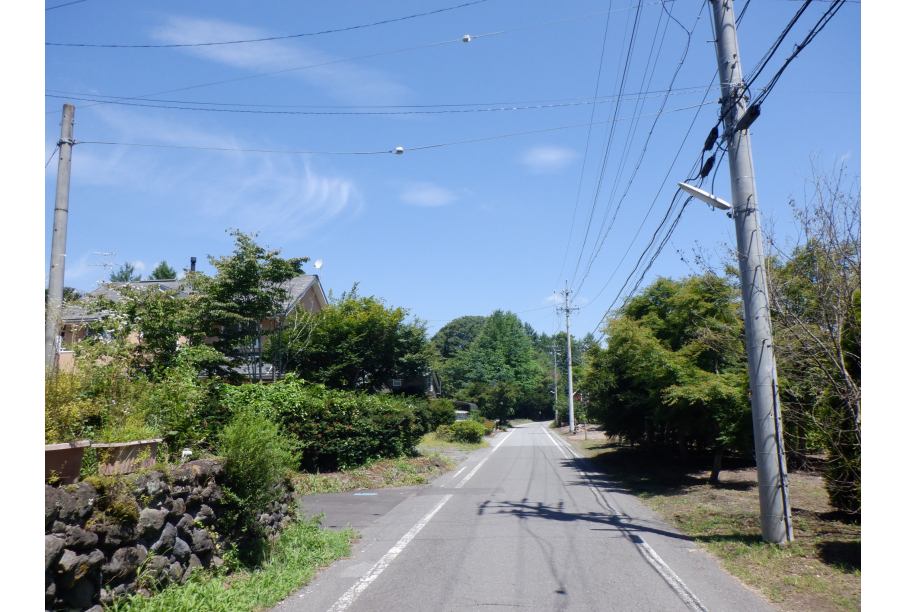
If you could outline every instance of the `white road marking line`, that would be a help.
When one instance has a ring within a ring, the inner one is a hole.
[[[342,596],[327,612],[344,612],[357,598],[391,563],[453,495],[447,493],[440,502],[401,538],[375,565],[350,588]],[[492,449],[484,459],[466,476],[453,488],[461,488],[478,470],[513,432],[508,432]]]
[[[554,443],[554,446],[558,449],[565,458],[568,458],[568,456],[563,449],[556,439],[550,433],[546,427],[542,426],[543,431],[548,435]]]
[[[499,443],[494,446],[488,455],[483,458],[470,473],[466,475],[454,488],[461,488],[482,466],[490,457],[503,443],[513,432],[508,432],[500,441]]]
[[[434,508],[414,525],[377,563],[348,590],[341,597],[327,612],[341,612],[347,609],[357,598],[386,568],[403,550],[408,544],[453,495],[447,493]]]
[[[451,478],[451,480],[455,479],[460,474],[467,469],[467,466],[464,466],[454,474]]]
[[[679,596],[690,609],[696,612],[708,612],[707,609],[695,596],[682,581],[657,554],[641,537],[635,536],[636,543],[649,563],[662,577],[668,584]]]
[[[640,536],[632,535],[632,540],[639,548],[648,562],[661,576],[670,587],[693,612],[708,612],[706,608],[697,598],[678,576]],[[616,509],[593,482],[585,470],[580,470],[590,485],[593,493],[601,502],[617,516],[626,518],[625,514]],[[561,444],[577,458],[583,457],[575,452],[567,442],[559,440],[544,427],[545,432],[552,438],[559,448]]]

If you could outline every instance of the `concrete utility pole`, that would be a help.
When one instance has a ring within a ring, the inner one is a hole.
[[[63,107],[61,138],[57,144],[59,148],[58,170],[51,251],[51,255],[45,329],[45,371],[50,371],[56,366],[57,342],[60,328],[64,281],[64,275],[71,161],[74,108],[72,104],[66,103]]]
[[[576,433],[576,426],[574,412],[573,383],[572,368],[571,347],[570,312],[579,308],[570,308],[569,303],[569,296],[571,292],[568,288],[568,286],[565,282],[565,290],[562,292],[565,297],[565,307],[557,309],[566,313],[567,356],[568,382],[569,424],[571,433]]]
[[[761,510],[762,537],[769,542],[785,543],[793,540],[786,462],[784,450],[772,333],[764,265],[762,233],[760,223],[749,134],[747,129],[736,130],[737,123],[747,111],[747,103],[737,40],[733,0],[711,0],[717,44],[716,48],[722,94],[722,117],[731,178],[733,213],[736,232],[740,276],[744,306],[746,346]]]

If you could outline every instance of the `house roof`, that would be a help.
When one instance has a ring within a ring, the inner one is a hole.
[[[317,275],[301,275],[287,281],[281,286],[289,293],[289,299],[283,303],[283,315],[289,314],[296,306],[301,298],[313,287],[321,303],[327,306],[327,299],[324,293]]]
[[[118,303],[124,298],[118,289],[126,285],[138,289],[147,289],[153,287],[157,287],[163,290],[175,291],[175,297],[187,297],[192,293],[185,280],[169,279],[162,280],[148,280],[124,282],[114,282],[103,284],[93,291],[89,293],[87,297],[103,297]],[[289,297],[283,304],[284,316],[292,311],[301,299],[313,286],[322,304],[326,305],[327,301],[317,275],[300,275],[282,284],[283,288],[287,290]],[[61,317],[64,324],[90,323],[98,321],[106,315],[105,311],[95,312],[90,312],[90,308],[83,304],[71,304],[62,309]]]

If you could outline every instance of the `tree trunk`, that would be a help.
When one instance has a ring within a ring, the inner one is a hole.
[[[724,446],[720,446],[715,450],[711,473],[709,477],[709,484],[716,485],[719,481],[719,474],[721,470],[724,451]]]

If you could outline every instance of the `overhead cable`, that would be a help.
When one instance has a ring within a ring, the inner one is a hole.
[[[587,159],[590,142],[596,107],[592,106],[586,138],[581,169],[570,227],[567,244],[561,264],[560,270],[557,275],[558,280],[562,274],[571,244],[571,240],[575,224],[575,220],[577,212],[587,163]],[[594,90],[595,99],[597,100],[604,55],[609,27],[610,20],[609,15],[604,29],[604,34]],[[609,8],[613,5],[610,2]]]
[[[171,44],[143,44],[139,45],[119,44],[60,43],[45,42],[45,46],[108,48],[176,48],[230,45],[283,40],[314,36],[368,28],[422,17],[462,8],[486,2],[488,0],[476,0],[467,3],[426,12],[371,23],[314,32],[269,37],[254,39],[212,42]]]
[[[45,8],[45,11],[48,11],[83,2],[87,1],[88,0],[74,0],[74,1],[54,6]]]
[[[138,147],[237,152],[299,154],[352,155],[401,154],[405,152],[416,151],[512,137],[582,127],[586,127],[586,123],[577,124],[483,137],[451,142],[419,146],[409,148],[397,147],[396,149],[369,151],[337,151],[250,149],[223,147],[211,147],[146,143],[134,143],[103,141],[76,141],[80,144],[90,144],[120,146],[133,146]],[[641,117],[649,117],[662,114],[700,108],[704,104],[700,104],[646,115]],[[616,120],[621,121],[630,120],[635,117],[625,117]],[[609,123],[610,119],[595,123],[598,124]],[[711,104],[716,102],[707,102]]]
[[[256,74],[167,90],[134,96],[126,99],[141,99],[159,95],[237,82],[257,78],[282,74],[330,65],[423,49],[450,44],[463,42],[520,31],[582,19],[628,10],[630,8],[624,8],[557,20],[477,35],[464,37],[433,43],[380,52],[354,57],[335,60],[263,73]],[[105,102],[97,102],[85,107],[109,103]],[[644,5],[659,4],[662,2],[654,2]],[[58,111],[50,111],[44,114],[54,113]]]
[[[457,114],[481,112],[499,112],[584,106],[616,102],[612,100],[584,101],[507,107],[430,110],[403,110],[391,111],[387,110],[351,111],[325,110],[312,110],[302,111],[249,109],[178,106],[167,103],[194,104],[193,102],[182,102],[162,100],[156,100],[145,102],[129,101],[129,99],[106,99],[68,95],[48,94],[44,97],[58,99],[84,101],[138,107],[208,112],[275,115],[401,115],[424,114]],[[670,93],[649,96],[631,97],[624,97],[623,100],[665,97],[673,95],[682,95],[695,92],[682,92],[678,94]]]

